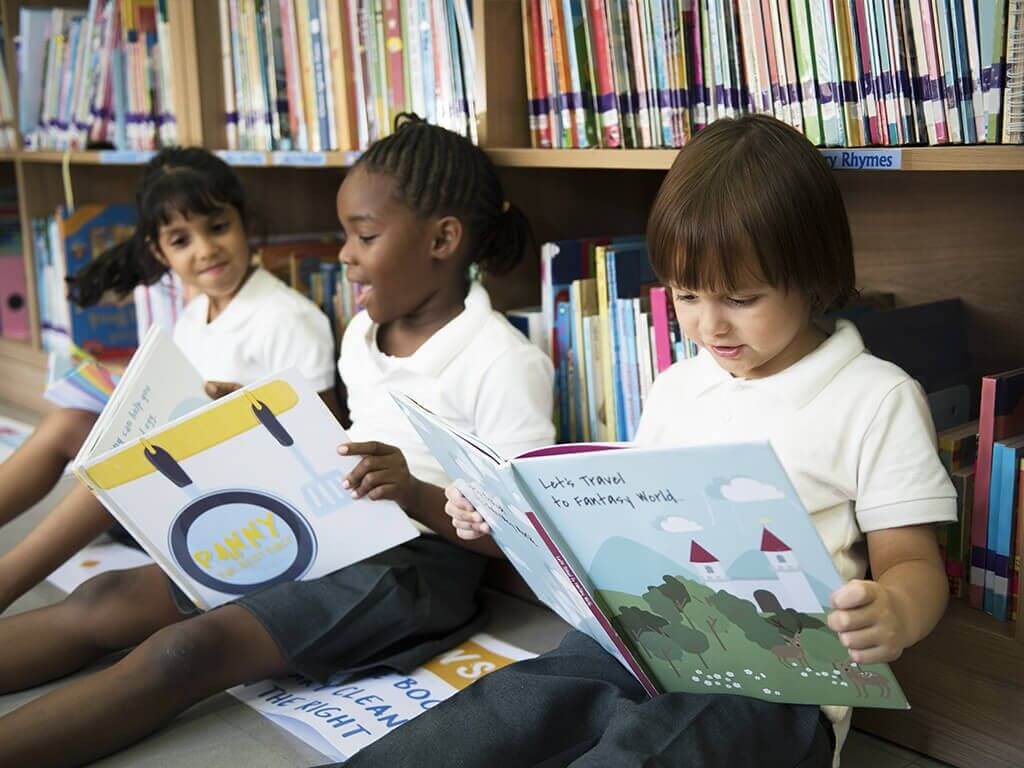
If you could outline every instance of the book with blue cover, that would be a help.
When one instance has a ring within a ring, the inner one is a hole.
[[[652,695],[662,692],[729,693],[776,702],[902,709],[909,705],[887,664],[856,665],[826,623],[831,594],[842,582],[820,537],[769,443],[750,443],[647,450],[623,444],[584,444],[553,446],[507,460],[472,434],[459,431],[405,396],[393,396],[442,467],[486,520],[496,542],[540,600],[618,659]]]
[[[56,220],[66,275],[73,275],[105,251],[132,236],[135,228],[135,205],[126,204],[82,205],[72,210],[58,209]],[[117,305],[105,304],[82,309],[70,301],[70,319],[69,336],[71,342],[99,358],[128,358],[137,347],[139,342],[134,304],[130,302]]]

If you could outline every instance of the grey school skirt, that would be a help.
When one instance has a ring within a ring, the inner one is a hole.
[[[487,617],[477,595],[487,559],[434,535],[425,535],[317,579],[282,583],[236,599],[233,603],[247,609],[260,621],[296,672],[319,682],[340,681],[380,666],[407,674],[438,654],[460,643],[483,627]],[[175,587],[175,601],[186,614],[197,610]]]

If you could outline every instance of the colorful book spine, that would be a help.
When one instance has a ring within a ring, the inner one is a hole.
[[[988,557],[988,531],[990,511],[989,505],[992,479],[993,446],[996,442],[1024,430],[1024,368],[986,377],[982,379],[979,419],[978,453],[971,535],[971,565],[969,599],[973,607],[982,608]]]

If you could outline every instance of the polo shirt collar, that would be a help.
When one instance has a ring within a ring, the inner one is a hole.
[[[815,350],[781,372],[765,378],[747,380],[734,378],[717,364],[710,353],[702,348],[697,359],[697,368],[701,382],[697,392],[698,397],[717,388],[728,384],[754,390],[772,399],[795,408],[801,407],[812,401],[844,367],[865,350],[861,337],[854,324],[846,319],[837,319],[834,331]]]
[[[238,292],[219,315],[211,323],[206,322],[209,315],[209,297],[202,293],[189,303],[189,311],[195,312],[195,318],[199,323],[216,331],[229,331],[239,329],[250,321],[254,313],[260,309],[264,294],[274,286],[266,281],[277,279],[261,268],[256,268],[247,279]]]
[[[388,357],[389,364],[424,376],[437,376],[470,344],[492,312],[492,306],[486,289],[480,283],[472,282],[465,301],[463,311],[437,331],[410,356],[403,358]],[[378,324],[370,323],[364,339],[368,349],[372,350],[371,359],[385,357],[377,345]]]

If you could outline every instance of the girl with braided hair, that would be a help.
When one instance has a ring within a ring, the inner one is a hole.
[[[349,323],[342,342],[340,371],[348,392],[353,442],[339,446],[339,453],[364,456],[344,481],[352,496],[395,500],[424,532],[419,538],[318,579],[278,584],[202,614],[173,596],[168,579],[154,566],[96,576],[58,606],[0,620],[0,693],[26,687],[72,672],[112,651],[137,646],[114,665],[71,682],[0,719],[0,765],[62,766],[83,764],[137,741],[204,698],[240,683],[296,672],[317,680],[342,680],[378,667],[407,672],[480,629],[485,617],[476,595],[488,554],[497,554],[490,541],[462,545],[444,512],[446,476],[388,394],[399,390],[511,455],[552,442],[552,363],[492,308],[485,290],[467,278],[472,264],[497,272],[514,267],[532,243],[525,217],[506,202],[496,172],[484,153],[462,137],[405,115],[391,135],[372,145],[345,177],[337,196],[338,217],[347,237],[340,254],[366,308]]]

